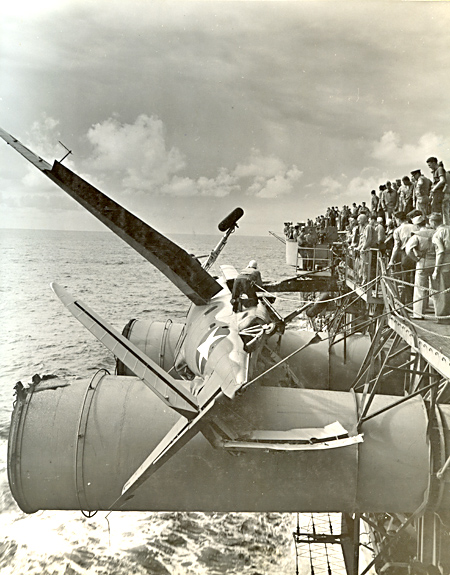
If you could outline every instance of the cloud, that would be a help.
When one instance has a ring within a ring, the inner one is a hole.
[[[59,139],[61,138],[59,130],[57,130],[60,122],[54,118],[43,113],[40,120],[34,121],[27,136],[32,145],[36,150],[37,152],[48,156],[61,155],[62,149],[59,143]]]
[[[333,205],[347,203],[366,201],[370,198],[370,191],[374,189],[378,190],[379,183],[387,181],[387,177],[381,170],[372,168],[364,168],[359,175],[349,179],[345,174],[341,174],[337,179],[330,176],[323,178],[320,182],[322,189],[319,195],[328,197],[329,205]]]
[[[247,159],[231,168],[220,167],[214,177],[201,176],[194,178],[182,173],[189,168],[182,150],[167,145],[164,123],[158,117],[142,114],[132,123],[121,123],[116,115],[90,127],[83,139],[90,144],[91,150],[83,160],[78,157],[76,167],[71,155],[64,160],[64,164],[93,185],[120,201],[116,194],[122,192],[130,196],[201,197],[221,198],[241,193],[263,199],[269,199],[287,195],[293,192],[303,173],[294,165],[289,165],[274,155],[263,155],[258,149],[251,149]],[[78,209],[77,204],[64,196],[56,198],[60,191],[33,166],[29,167],[23,179],[18,206],[42,208],[43,210]],[[26,145],[51,163],[53,157],[62,158],[65,152],[60,143],[59,121],[44,114],[39,120],[34,122],[25,141]]]
[[[378,190],[378,186],[379,186],[381,182],[379,178],[366,176],[358,176],[351,179],[346,188],[345,196],[356,202],[367,201],[370,197],[370,193],[372,189]]]
[[[251,179],[247,189],[247,195],[253,195],[260,198],[274,198],[283,195],[290,194],[294,189],[296,184],[303,174],[295,165],[289,167],[281,159],[274,156],[264,156],[256,149],[252,149],[249,159],[244,164],[238,164],[232,174],[239,179]]]
[[[93,158],[90,162],[90,167],[105,174],[114,173],[127,193],[143,192],[155,195],[163,195],[180,197],[187,196],[205,196],[220,197],[228,195],[239,188],[234,177],[225,168],[221,168],[215,178],[200,177],[196,179],[179,174],[188,166],[184,155],[177,147],[167,147],[164,124],[157,116],[139,115],[134,124],[121,124],[117,118],[110,118],[101,124],[97,124],[90,129],[87,136],[94,149]]]
[[[93,158],[90,162],[90,167],[102,173],[105,177],[114,173],[117,184],[118,180],[127,193],[143,193],[178,197],[201,196],[223,197],[238,189],[235,177],[222,167],[215,178],[200,177],[195,179],[180,174],[187,166],[185,156],[177,147],[167,147],[164,123],[157,117],[141,114],[133,124],[123,124],[115,117],[110,118],[101,124],[97,124],[90,129],[87,136],[94,149]]]
[[[255,177],[255,178],[259,177],[268,178],[272,177],[276,174],[285,171],[286,167],[283,161],[273,156],[262,156],[259,150],[255,149],[251,149],[251,154],[247,161],[243,164],[238,164],[233,173],[237,178]]]
[[[2,205],[17,209],[36,208],[46,213],[64,210],[81,210],[77,204],[58,189],[59,188],[34,166],[26,162],[22,165],[24,174],[19,181],[11,184],[8,178],[2,178],[1,183],[3,190],[1,201]],[[59,142],[61,137],[58,129],[59,121],[43,113],[40,119],[34,121],[23,139],[23,144],[33,153],[52,164],[55,157],[62,159],[66,152]],[[68,157],[63,164],[73,169],[73,163]]]
[[[1,205],[3,209],[8,207],[9,208],[17,208],[19,204],[19,201],[17,197],[8,194],[1,190],[0,191],[0,205]]]
[[[329,176],[323,178],[320,182],[320,184],[323,188],[321,195],[329,195],[334,194],[341,190],[343,186],[339,181]]]
[[[186,164],[182,154],[175,146],[167,150],[163,123],[158,117],[141,114],[133,124],[121,124],[117,118],[111,118],[90,128],[87,135],[88,139],[95,149],[91,167],[104,172],[117,172],[122,173],[124,186],[130,191],[156,190],[160,186],[166,185],[172,176],[184,168]]]
[[[429,156],[436,156],[450,162],[450,137],[444,136],[430,132],[423,134],[415,144],[403,144],[400,135],[392,131],[389,131],[384,133],[380,140],[373,143],[372,152],[372,157],[386,162],[392,166],[405,167],[409,171],[419,165],[423,165]]]
[[[143,192],[153,194],[181,197],[186,196],[205,196],[220,197],[228,195],[239,188],[234,177],[225,168],[221,168],[215,178],[200,177],[195,179],[179,174],[188,166],[184,155],[177,147],[167,147],[164,124],[157,116],[139,115],[134,124],[121,124],[117,118],[110,118],[101,124],[97,124],[90,129],[87,136],[94,149],[93,158],[90,162],[90,167],[105,174],[114,174],[128,193]]]
[[[157,116],[139,115],[134,124],[121,124],[117,118],[113,117],[90,128],[87,135],[89,141],[93,147],[93,155],[89,167],[103,174],[114,174],[115,181],[120,183],[128,193],[142,192],[151,194],[181,197],[196,196],[224,197],[236,192],[246,189],[246,193],[261,198],[272,198],[291,193],[303,173],[294,165],[289,166],[279,158],[272,156],[263,156],[257,149],[252,149],[248,159],[231,170],[224,167],[219,168],[217,175],[212,178],[205,177],[191,178],[181,173],[188,168],[184,154],[177,147],[167,147],[164,124]]]
[[[247,193],[250,195],[254,195],[260,198],[275,198],[284,195],[290,194],[294,189],[295,183],[301,178],[302,172],[297,169],[295,165],[293,168],[289,170],[284,174],[277,174],[268,179],[256,178],[253,184],[249,188]]]
[[[44,113],[39,120],[35,120],[32,124],[30,130],[26,133],[25,145],[36,154],[51,164],[54,157],[62,157],[64,149],[59,143],[61,137],[58,129],[59,121],[49,116]],[[25,188],[32,190],[38,189],[42,192],[50,193],[54,193],[56,189],[54,185],[48,180],[33,166],[27,164],[27,171],[21,181]]]
[[[240,187],[237,182],[237,178],[228,172],[225,168],[221,168],[217,177],[213,179],[208,179],[204,177],[200,177],[197,181],[198,192],[202,195],[221,197],[226,196],[235,191],[239,191]]]

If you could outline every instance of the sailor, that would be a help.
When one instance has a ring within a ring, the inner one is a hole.
[[[376,234],[375,238],[376,242],[376,246],[380,252],[384,254],[386,250],[385,239],[386,241],[386,231],[384,225],[384,218],[379,216],[376,220],[375,232]]]
[[[240,311],[244,308],[256,307],[258,304],[257,291],[262,285],[262,279],[255,260],[251,260],[246,268],[241,271],[234,281],[231,302],[235,313]]]
[[[432,213],[430,217],[430,225],[436,230],[432,238],[432,243],[435,249],[435,265],[432,277],[432,286],[435,291],[434,299],[435,311],[435,315],[437,319],[437,323],[450,325],[450,226],[443,224],[443,219],[441,215]]]
[[[361,283],[365,283],[369,280],[370,272],[369,268],[370,256],[370,249],[375,246],[375,233],[373,227],[369,224],[367,215],[362,213],[358,216],[357,220],[359,228],[359,240],[358,245],[356,248],[357,256],[356,263],[358,279]]]
[[[431,186],[431,181],[422,174],[420,169],[416,169],[411,172],[412,177],[414,184],[414,204],[417,210],[421,212],[424,217],[429,213],[429,194]]]
[[[388,181],[385,186],[380,198],[382,207],[387,217],[387,218],[391,218],[394,213],[398,200],[398,194],[396,190],[391,186],[391,182]]]
[[[412,219],[412,223],[418,226],[418,231],[414,232],[412,236],[407,242],[405,248],[405,252],[411,260],[416,261],[416,269],[414,278],[413,303],[413,319],[424,319],[424,314],[428,305],[430,282],[433,271],[435,259],[435,251],[432,242],[432,237],[436,231],[432,228],[428,228],[426,218],[421,214]]]
[[[437,157],[429,157],[426,162],[431,171],[433,183],[430,189],[431,203],[431,213],[442,214],[442,204],[444,197],[444,192],[447,183],[445,170],[442,162],[438,162]]]
[[[398,289],[401,301],[404,305],[413,301],[413,285],[414,274],[416,266],[416,262],[409,258],[405,250],[406,245],[412,234],[420,229],[417,225],[409,223],[407,216],[404,211],[399,211],[395,213],[395,218],[398,226],[395,230],[393,236],[394,242],[394,246],[388,266],[389,270],[399,263],[400,271],[400,278],[401,282]]]

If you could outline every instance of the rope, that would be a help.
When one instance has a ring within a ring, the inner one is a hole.
[[[380,275],[366,283],[359,286],[358,287],[367,291],[377,282],[381,281],[383,279],[397,283],[414,287],[416,285],[390,276]],[[397,315],[399,310],[406,309],[408,312],[415,313],[410,306],[427,298],[429,296],[425,296],[384,313],[376,317],[378,319],[393,312]],[[355,289],[340,296],[321,301],[320,303],[329,303],[341,300],[354,294],[359,298],[359,295]],[[423,288],[430,292],[430,295],[434,296],[442,293],[446,293],[450,291],[450,288],[438,291],[431,288]],[[440,316],[425,314],[419,314],[426,319],[450,319],[450,316]],[[421,326],[421,329],[429,333],[433,334],[436,332]],[[295,302],[292,299],[279,297],[277,295],[277,299]],[[272,294],[260,286],[256,286],[262,291],[271,295]],[[439,334],[442,338],[450,339],[450,336],[443,334]],[[310,303],[310,300],[300,300],[300,303]],[[412,319],[402,317],[403,320],[406,320],[412,323]],[[393,272],[393,274],[398,273],[399,274],[404,272]],[[325,341],[331,337],[329,337],[322,340]],[[344,328],[350,324],[345,324]]]
[[[424,286],[425,287],[420,288],[428,292],[432,297],[440,294],[444,294],[450,292],[450,287],[443,290],[436,290],[432,288],[428,288]],[[409,286],[415,287],[415,284],[387,276],[379,276],[391,282]],[[412,308],[408,307],[413,304],[424,300],[430,297],[427,295],[423,297],[408,303],[402,306],[410,312],[415,313]],[[420,314],[422,318],[423,317],[427,317],[431,319],[433,317],[437,319],[450,319],[450,315],[442,316],[432,316],[428,315]]]
[[[369,281],[357,286],[366,292],[383,279],[403,285],[415,287],[415,284],[394,277],[392,276],[404,274],[404,270],[391,271],[389,275],[380,275]],[[411,313],[415,313],[410,306],[415,303],[428,298],[428,295],[398,307],[378,316],[377,319],[394,312],[398,316],[400,310],[405,309]],[[356,287],[355,289],[342,295],[323,300],[319,303],[328,303],[337,302],[354,294],[359,297]],[[443,290],[436,290],[424,287],[424,289],[432,296],[449,292],[450,288]],[[420,316],[426,319],[450,319],[450,315],[446,316],[440,316],[425,314],[420,314]],[[257,285],[257,288],[270,295],[274,295],[262,287]],[[294,302],[294,300],[289,298],[285,298],[277,296],[277,298],[281,300]],[[421,326],[422,330],[428,333],[436,333],[426,328]],[[443,334],[439,334],[442,338],[450,339],[450,336]],[[402,319],[412,323],[412,319],[403,317]],[[301,300],[301,303],[309,303],[309,300]],[[437,267],[442,267],[449,264],[441,264]],[[332,339],[329,337],[323,340]]]
[[[383,313],[378,315],[371,320],[366,321],[357,327],[365,327],[369,325],[375,321],[380,319],[393,313],[399,317],[403,320],[407,320],[411,323],[413,321],[409,319],[399,315],[401,314],[397,313],[403,309],[408,309],[408,304],[403,304],[398,307],[391,309]],[[322,338],[322,341],[332,340],[332,335]],[[436,334],[436,332],[428,330],[421,326],[421,329],[430,333]],[[445,335],[440,333],[439,336],[450,340],[450,336]],[[341,328],[343,329],[352,323],[352,322],[347,323]]]

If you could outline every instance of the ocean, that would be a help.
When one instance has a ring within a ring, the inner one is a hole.
[[[54,295],[49,284],[54,280],[77,296],[120,331],[130,318],[162,320],[185,318],[189,302],[162,274],[111,232],[85,232],[22,230],[0,230],[0,362],[0,474],[1,490],[0,513],[0,571],[2,575],[18,574],[63,575],[89,574],[114,575],[145,574],[250,574],[279,575],[295,573],[295,557],[292,534],[296,523],[295,514],[268,513],[260,514],[233,513],[223,514],[185,513],[100,513],[89,519],[80,512],[43,511],[30,515],[22,513],[11,496],[7,479],[7,441],[16,381],[29,384],[33,374],[53,375],[67,379],[89,380],[100,367],[114,372],[114,357],[77,322]],[[264,281],[280,279],[293,273],[285,264],[283,244],[273,237],[249,237],[238,233],[233,234],[212,271],[218,273],[220,263],[232,264],[239,270],[251,259],[257,259]],[[189,252],[198,255],[206,254],[220,241],[220,236],[192,236],[172,235],[172,239]],[[298,294],[287,294],[275,304],[284,316],[299,305]],[[301,566],[301,572],[310,571],[307,563]]]

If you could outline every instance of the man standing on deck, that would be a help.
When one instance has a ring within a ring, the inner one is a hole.
[[[413,208],[413,197],[414,187],[408,176],[404,176],[402,179],[402,185],[398,191],[398,209],[405,212],[407,215]]]
[[[382,217],[377,217],[377,223],[375,228],[376,238],[376,246],[383,255],[386,249],[385,243],[386,237],[386,233],[384,225],[384,221]]]
[[[367,215],[363,214],[360,214],[357,219],[359,230],[359,242],[356,249],[359,259],[357,267],[358,273],[358,278],[361,283],[367,283],[369,279],[370,248],[375,247],[375,232],[373,228],[369,223]]]
[[[384,190],[382,193],[381,202],[382,206],[387,218],[392,218],[392,217],[397,205],[398,197],[397,193],[391,186],[391,182],[387,182]]]
[[[262,286],[262,279],[255,260],[251,260],[246,268],[241,271],[234,281],[231,302],[235,313],[240,311],[244,308],[256,307],[258,305],[257,288]]]
[[[432,238],[432,243],[435,248],[435,265],[432,277],[432,286],[436,293],[434,296],[435,314],[437,318],[437,323],[450,325],[450,226],[442,224],[442,215],[433,213],[430,217],[430,225],[436,230]]]
[[[377,211],[378,213],[379,198],[376,194],[376,192],[377,191],[373,190],[371,192],[371,214],[376,216],[378,215]]]
[[[418,231],[418,226],[408,222],[406,214],[402,211],[395,212],[395,218],[398,226],[394,231],[393,237],[394,241],[394,245],[391,257],[388,265],[388,269],[392,268],[399,262],[401,273],[399,278],[403,283],[399,283],[399,294],[401,302],[404,304],[410,303],[413,299],[413,279],[416,262],[409,258],[405,250],[406,244],[414,232]]]
[[[416,269],[414,278],[413,307],[413,319],[423,319],[429,300],[429,293],[431,277],[434,267],[435,255],[435,251],[431,240],[436,230],[426,227],[427,219],[422,215],[412,218],[412,223],[418,226],[419,230],[413,233],[412,237],[408,241],[405,247],[405,251],[410,258],[416,262]]]
[[[359,208],[359,214],[363,214],[369,217],[370,215],[370,211],[368,207],[366,206],[366,202],[364,201],[362,201],[362,203],[360,207]]]
[[[418,169],[411,172],[412,179],[414,186],[414,207],[421,212],[424,217],[429,213],[429,197],[431,185],[431,181],[425,176],[421,174],[421,170]]]
[[[377,215],[381,217],[385,218],[386,216],[383,197],[384,191],[387,187],[385,185],[381,185],[380,184],[379,189],[378,200],[379,198],[378,204]]]
[[[447,184],[446,177],[446,173],[442,163],[438,161],[436,157],[429,157],[426,162],[431,171],[433,183],[430,190],[431,198],[431,212],[433,213],[442,214],[442,204],[444,197],[444,189]]]

